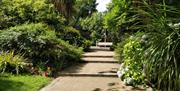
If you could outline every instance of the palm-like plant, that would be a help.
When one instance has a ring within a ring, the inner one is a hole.
[[[180,80],[180,62],[177,60],[180,60],[180,48],[179,50],[180,44],[180,28],[179,24],[170,24],[175,21],[172,21],[172,17],[168,16],[170,11],[171,15],[173,13],[179,14],[178,11],[174,10],[170,7],[165,4],[165,0],[162,4],[155,4],[151,5],[144,1],[145,2],[141,3],[142,6],[135,9],[136,15],[137,16],[139,16],[138,21],[139,19],[139,24],[134,26],[134,27],[138,27],[140,30],[144,30],[148,36],[149,40],[148,39],[147,49],[145,50],[145,54],[149,54],[144,57],[145,61],[145,67],[146,71],[145,71],[148,83],[153,83],[155,88],[156,88],[163,91],[180,91],[180,86],[179,88]]]

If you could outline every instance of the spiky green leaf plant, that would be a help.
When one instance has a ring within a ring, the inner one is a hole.
[[[179,14],[179,11],[171,7],[166,5],[164,1],[160,4],[148,4],[145,0],[138,8],[134,8],[136,13],[137,13],[136,16],[139,16],[139,21],[142,22],[137,25],[136,25],[132,27],[137,27],[141,30],[145,31],[147,33],[148,37],[148,43],[147,48],[144,53],[149,55],[144,55],[145,62],[145,66],[146,72],[145,70],[147,81],[150,84],[154,84],[151,86],[159,90],[166,91],[180,91],[180,85],[179,87],[180,81],[180,61],[179,63],[180,57],[180,51],[179,46],[180,48],[180,27],[178,22],[173,20],[172,14]],[[172,24],[176,22],[178,24]]]
[[[11,52],[1,52],[0,57],[0,70],[3,74],[6,70],[11,70],[11,71],[14,70],[16,71],[16,74],[19,74],[20,68],[22,68],[26,65],[28,64],[24,62],[28,59],[26,59],[22,56],[24,55],[19,54],[15,54],[14,51],[9,51]],[[8,68],[8,66],[11,66],[15,69],[12,69],[12,70]]]

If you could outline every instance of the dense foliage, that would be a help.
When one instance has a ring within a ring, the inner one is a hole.
[[[33,64],[32,68],[25,67],[24,69],[28,69],[32,72],[37,74],[41,74],[41,72],[48,70],[55,71],[63,67],[69,66],[70,65],[75,62],[80,60],[82,49],[77,47],[78,46],[82,46],[84,47],[87,43],[83,42],[86,41],[81,35],[79,31],[71,26],[66,24],[69,19],[70,16],[69,11],[65,12],[67,10],[63,11],[60,11],[56,4],[57,3],[50,0],[2,0],[0,4],[0,40],[0,49],[6,53],[5,51],[11,51],[13,50],[14,55],[12,55],[12,58],[18,56],[22,57],[26,59],[27,58],[29,62]],[[11,70],[11,67],[7,67],[7,68],[2,64],[5,67],[2,69]],[[68,2],[63,1],[62,0],[61,4],[66,3]],[[8,54],[4,56],[9,58]],[[24,55],[18,55],[20,54],[18,53],[22,54]],[[11,60],[6,60],[9,61],[13,61]],[[67,7],[69,6],[65,6],[63,7]],[[20,72],[15,72],[18,73]]]
[[[80,19],[81,18],[85,18],[89,16],[90,17],[93,13],[97,11],[96,9],[97,3],[96,5],[96,0],[76,0],[76,4],[75,5],[76,9],[75,7],[77,14],[76,12],[75,19],[75,27],[77,23],[78,25],[78,23]]]
[[[86,32],[86,31],[90,33],[87,34],[83,36],[87,38],[88,38],[87,35],[88,37],[89,35],[89,40],[90,40],[95,44],[97,42],[102,41],[100,40],[104,37],[102,36],[104,31],[103,24],[103,15],[100,13],[95,13],[90,17],[88,17],[84,19],[81,18],[80,20],[80,24],[79,24],[82,28],[82,32]]]
[[[141,79],[142,82],[152,87],[153,88],[164,91],[179,91],[180,89],[178,85],[179,83],[179,77],[180,73],[179,66],[180,68],[179,63],[178,61],[180,57],[179,54],[179,26],[179,20],[174,18],[176,18],[179,16],[179,9],[173,8],[176,7],[173,3],[166,2],[164,1],[154,2],[150,2],[142,1],[141,3],[137,2],[132,5],[136,5],[137,6],[132,9],[133,15],[129,18],[134,18],[135,21],[134,22],[131,27],[135,28],[140,31],[144,31],[145,34],[142,37],[138,42],[135,37],[139,37],[136,34],[132,41],[128,41],[126,40],[119,45],[116,50],[119,55],[119,56],[123,61],[124,65],[120,68],[120,70],[119,74],[124,74],[124,79],[128,79],[127,81],[134,84],[140,84],[133,77],[136,76]],[[141,42],[145,42],[142,46]],[[133,78],[129,80],[129,77]],[[135,22],[137,19],[138,23],[136,22]],[[124,69],[126,71],[123,73]],[[122,48],[118,47],[123,47],[123,50]],[[127,73],[129,74],[127,77]],[[176,16],[171,16],[174,15]]]
[[[42,62],[47,64],[43,65],[45,66],[45,71],[48,66],[53,68],[56,69],[63,67],[68,66],[68,64],[73,63],[79,60],[81,53],[81,49],[79,49],[70,45],[64,41],[56,37],[55,31],[52,30],[47,26],[43,24],[39,23],[37,24],[25,24],[7,29],[0,32],[0,41],[1,45],[0,46],[1,50],[10,50],[14,49],[17,52],[24,53],[24,56],[32,60],[32,63],[36,66]]]
[[[139,35],[139,33],[125,40],[124,41],[124,42],[118,44],[117,49],[116,47],[116,52],[117,56],[121,59],[119,60],[123,60],[123,63],[121,64],[120,71],[118,73],[121,79],[125,81],[124,82],[128,85],[134,85],[134,86],[138,84],[143,84],[145,79],[144,78],[143,68],[144,64],[144,59],[142,55],[144,55],[143,49],[144,51],[144,46],[145,42],[143,41],[142,40],[142,34],[140,33]],[[121,48],[123,49],[120,49]]]
[[[128,32],[127,30],[131,31],[129,29],[129,23],[130,25],[133,20],[130,20],[128,16],[131,16],[129,12],[129,11],[131,8],[131,0],[112,0],[112,4],[111,2],[108,7],[108,11],[105,16],[104,19],[104,24],[105,26],[103,27],[107,28],[107,29],[109,32],[109,36],[112,40],[114,43],[115,44],[121,41],[121,38],[125,37],[122,35],[126,32]]]
[[[62,12],[59,13],[54,6],[54,4],[56,5],[56,3],[53,3],[47,0],[35,0],[37,1],[31,0],[3,0],[1,4],[0,11],[0,17],[2,17],[0,20],[0,29],[4,29],[10,27],[18,25],[25,23],[31,23],[31,22],[35,23],[42,22],[46,24],[55,29],[56,33],[57,36],[62,39],[70,42],[71,44],[79,46],[83,46],[77,44],[85,44],[79,39],[81,36],[78,32],[80,31],[70,26],[66,26],[66,22],[64,21],[69,20],[62,17],[63,14],[65,18],[66,17],[63,12],[62,16],[61,14]],[[76,43],[78,42],[73,40],[79,40],[80,43]],[[72,39],[73,38],[75,39]]]
[[[1,1],[0,14],[0,29],[2,29],[17,25],[22,24],[26,22],[43,22],[53,26],[57,29],[61,29],[62,23],[63,25],[64,18],[58,14],[58,13],[55,9],[53,5],[53,4],[48,3],[48,1],[46,0],[12,0],[3,0]]]
[[[165,91],[176,91],[180,90],[179,85],[179,79],[180,72],[179,68],[180,66],[178,61],[180,57],[179,52],[179,45],[180,47],[179,40],[180,36],[179,35],[179,21],[174,21],[173,17],[168,15],[169,13],[179,15],[178,10],[173,9],[169,6],[165,6],[167,5],[164,3],[162,4],[163,6],[160,5],[152,6],[146,3],[143,5],[147,7],[148,8],[143,8],[140,13],[147,13],[143,15],[146,17],[143,21],[142,21],[144,25],[143,29],[147,31],[148,41],[148,45],[145,51],[148,55],[145,56],[146,73],[147,81],[155,85],[154,86],[152,86],[156,88]],[[176,24],[171,24],[171,23],[175,23]]]

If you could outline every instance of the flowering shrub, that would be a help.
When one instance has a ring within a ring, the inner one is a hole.
[[[127,42],[122,46],[116,46],[119,47],[123,47],[123,50],[120,52],[122,53],[117,55],[124,55],[122,56],[123,58],[123,63],[122,63],[118,72],[118,76],[128,85],[133,85],[140,84],[144,83],[144,79],[143,66],[143,46],[144,48],[142,41],[141,42],[140,37],[130,37],[129,39],[125,40]]]

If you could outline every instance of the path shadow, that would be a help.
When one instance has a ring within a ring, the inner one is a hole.
[[[119,89],[121,88],[118,87],[113,87],[115,88],[111,88],[106,91],[121,91]]]
[[[88,50],[87,52],[89,53],[94,52],[98,52],[100,50]]]
[[[98,72],[99,73],[117,73],[118,69],[119,68],[111,68],[110,70]]]
[[[131,89],[134,90],[143,91],[147,91],[146,90],[138,87],[134,87],[134,88]]]
[[[103,71],[97,73],[116,73],[116,71],[108,70],[110,71]]]
[[[76,73],[80,72],[80,70],[87,64],[85,63],[80,63],[73,65],[69,67],[62,70],[61,73]]]
[[[120,87],[119,88],[119,83],[117,82],[112,82],[107,84],[108,88],[107,91],[119,91]]]
[[[24,85],[22,82],[13,81],[6,79],[8,78],[0,77],[0,91],[20,91],[21,90],[21,86]]]
[[[112,82],[107,84],[109,85],[107,86],[113,86],[118,85],[120,84],[116,82]]]
[[[92,90],[93,91],[103,91],[99,88],[94,88],[96,89]]]

